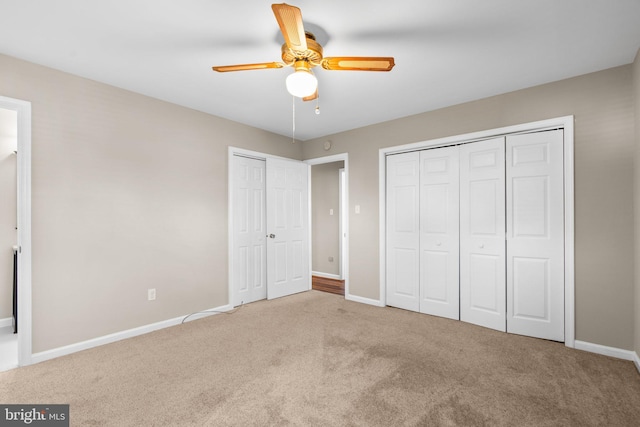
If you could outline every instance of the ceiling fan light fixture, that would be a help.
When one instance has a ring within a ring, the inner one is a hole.
[[[311,72],[307,64],[301,65],[296,64],[295,68],[296,68],[295,72],[289,75],[286,79],[286,86],[289,93],[294,96],[302,98],[312,95],[317,90],[318,82],[316,77]]]
[[[282,68],[286,66],[294,67],[294,72],[286,78],[286,88],[290,94],[305,101],[310,101],[318,99],[318,82],[311,69],[318,66],[326,70],[334,70],[379,71],[389,71],[395,66],[394,57],[365,57],[359,56],[337,57],[324,57],[323,48],[311,32],[305,31],[301,12],[298,7],[284,3],[280,4],[272,4],[272,10],[278,23],[284,42],[281,48],[281,62],[256,63],[219,66],[212,67],[215,72],[222,72]],[[318,106],[315,114],[319,113]]]

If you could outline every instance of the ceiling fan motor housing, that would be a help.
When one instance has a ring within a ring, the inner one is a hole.
[[[304,61],[308,63],[310,68],[320,65],[323,58],[323,49],[321,45],[317,43],[313,34],[309,32],[305,32],[306,37],[307,49],[303,51],[293,50],[288,47],[286,43],[282,45],[282,59],[284,63],[290,66],[299,61]]]

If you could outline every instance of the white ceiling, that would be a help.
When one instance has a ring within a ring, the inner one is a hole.
[[[314,70],[319,82],[321,115],[314,114],[315,102],[295,102],[295,139],[305,140],[363,126],[633,62],[640,43],[640,0],[322,0],[287,0],[301,9],[306,29],[314,31],[327,56],[395,56],[396,66],[390,73]],[[282,37],[268,0],[227,1],[195,0],[0,0],[0,53],[2,53],[291,137],[292,131],[292,97],[286,92],[284,81],[291,68],[248,71],[222,74],[213,72],[210,66],[279,61]]]

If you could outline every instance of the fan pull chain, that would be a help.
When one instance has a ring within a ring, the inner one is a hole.
[[[292,144],[296,143],[295,142],[295,98],[296,97],[292,96]]]

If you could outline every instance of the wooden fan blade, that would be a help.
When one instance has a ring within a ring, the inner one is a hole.
[[[395,66],[394,57],[330,57],[322,59],[322,68],[329,70],[345,70],[368,71],[389,71]]]
[[[267,63],[243,64],[239,65],[217,66],[212,67],[213,71],[222,72],[240,71],[249,70],[264,69],[273,68],[284,68],[285,64],[278,62],[271,62]]]
[[[294,51],[303,51],[307,50],[306,36],[303,24],[300,8],[283,3],[284,4],[272,4],[272,9],[277,20],[287,46]]]
[[[318,96],[318,91],[316,88],[316,90],[313,94],[306,97],[302,97],[303,101],[310,101],[315,100]]]

